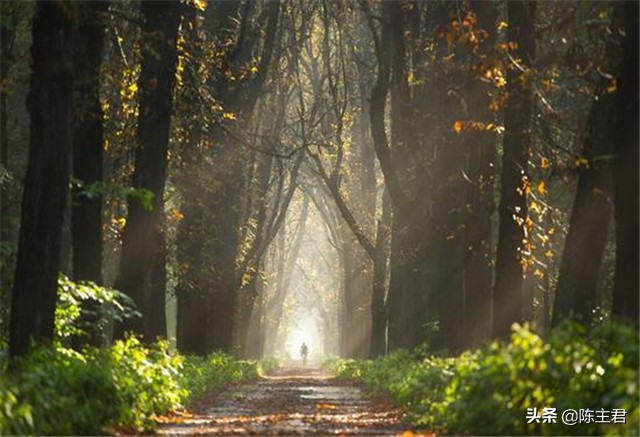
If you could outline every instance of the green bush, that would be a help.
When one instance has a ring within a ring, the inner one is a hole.
[[[102,434],[105,426],[124,428],[135,431],[148,431],[154,428],[153,416],[178,407],[186,395],[177,378],[181,358],[169,354],[163,342],[149,348],[145,347],[133,336],[106,349],[88,349],[82,354],[61,347],[35,348],[17,363],[17,371],[10,375],[19,390],[9,387],[0,387],[4,407],[0,415],[0,434],[72,435],[76,434],[85,435]]]
[[[142,345],[136,337],[130,337],[126,340],[116,342],[112,347],[95,351],[95,363],[101,369],[106,369],[111,377],[111,381],[117,395],[117,403],[121,408],[113,420],[109,422],[101,422],[123,428],[130,428],[137,430],[152,431],[155,425],[153,419],[155,415],[163,414],[170,410],[179,408],[183,400],[187,398],[188,392],[180,384],[179,376],[182,369],[182,359],[179,355],[169,353],[167,342],[159,342],[150,347]]]
[[[33,433],[34,424],[31,405],[22,401],[17,387],[9,384],[6,381],[0,380],[0,435],[23,435]]]
[[[266,357],[258,361],[258,373],[265,374],[270,372],[277,368],[280,364],[278,359],[274,357]]]
[[[54,344],[46,347],[36,347],[15,363],[15,370],[9,373],[5,357],[0,350],[0,435],[93,435],[115,430],[136,433],[153,431],[155,426],[154,417],[180,407],[189,398],[211,387],[256,377],[260,366],[267,369],[275,365],[273,359],[260,362],[235,360],[227,354],[215,353],[206,358],[182,357],[169,351],[167,342],[159,342],[153,345],[143,345],[135,336],[119,341],[106,348],[84,348],[81,353],[67,347],[71,340],[88,334],[91,327],[85,324],[87,319],[82,316],[84,311],[98,311],[89,315],[100,325],[110,318],[117,321],[137,315],[130,300],[117,291],[105,289],[90,283],[76,284],[61,276],[59,283],[59,299],[56,315],[56,336]],[[97,305],[83,305],[88,301],[94,301]]]
[[[226,353],[215,352],[206,357],[190,356],[185,357],[184,367],[182,374],[182,384],[188,392],[191,397],[201,394],[204,390],[214,388],[226,383],[232,383],[257,378],[258,374],[258,362],[254,361],[236,360]],[[271,361],[265,361],[266,365],[270,365]]]
[[[91,282],[81,282],[77,283],[72,281],[61,273],[58,280],[58,297],[55,318],[55,336],[57,341],[66,346],[70,346],[73,339],[81,340],[90,336],[91,332],[102,333],[110,322],[118,322],[135,317],[141,317],[140,313],[135,309],[135,305],[130,297],[116,290],[99,286]]]
[[[419,360],[406,352],[394,353],[376,360],[335,360],[327,364],[340,376],[358,378],[375,390],[383,390],[392,395],[405,410],[409,421],[416,425],[436,432],[491,435],[637,435],[640,418],[638,403],[638,333],[631,328],[619,325],[607,325],[596,328],[589,332],[581,326],[568,324],[554,331],[546,341],[525,327],[515,326],[511,340],[508,344],[494,343],[480,350],[467,352],[456,358],[444,358],[432,356]],[[626,424],[593,423],[570,426],[563,424],[560,415],[565,409],[626,409]],[[536,408],[540,411],[545,407],[555,407],[558,415],[556,423],[527,423],[526,414],[528,408]]]
[[[34,350],[18,363],[19,371],[13,376],[19,388],[19,400],[29,406],[32,414],[33,433],[40,435],[51,434],[96,434],[100,432],[101,425],[117,415],[117,394],[107,370],[86,361],[85,357],[67,349],[39,348]]]

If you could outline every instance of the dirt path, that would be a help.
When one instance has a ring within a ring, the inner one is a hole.
[[[332,435],[363,435],[402,434],[407,427],[401,423],[402,413],[384,400],[368,398],[359,387],[347,382],[338,381],[319,368],[284,367],[270,375],[253,382],[232,386],[224,390],[206,394],[193,405],[188,413],[160,418],[159,435]]]

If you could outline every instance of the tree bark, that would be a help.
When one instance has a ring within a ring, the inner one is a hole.
[[[638,55],[639,49],[638,19],[639,7],[638,2],[628,1],[625,5],[626,34],[623,49],[622,70],[620,75],[616,101],[616,112],[617,116],[615,144],[614,151],[616,156],[613,165],[613,176],[616,226],[616,260],[612,315],[616,320],[629,321],[638,326],[639,288],[638,267],[639,263],[638,244],[639,203],[638,176],[639,144],[638,129],[639,109],[638,111],[639,85]]]
[[[526,73],[531,67],[535,50],[534,29],[535,1],[507,2],[507,9],[509,21],[508,38],[518,46],[514,54],[525,73],[512,64],[507,73],[508,108],[505,113],[505,129],[502,164],[501,187],[499,210],[499,235],[496,259],[496,278],[494,288],[492,336],[498,338],[508,338],[512,323],[520,321],[522,317],[523,257],[527,211],[526,189],[529,182],[527,174],[529,153],[531,141],[530,120],[533,106],[532,97],[531,79],[526,77]]]
[[[238,194],[242,192],[242,180],[238,175],[241,171],[241,163],[235,152],[231,151],[231,144],[225,144],[225,156],[218,155],[228,171],[217,173],[217,178],[220,183],[207,197],[207,203],[213,212],[213,218],[209,224],[210,236],[210,250],[213,255],[211,267],[213,274],[213,279],[209,284],[208,317],[206,341],[209,351],[219,350],[231,352],[233,343],[233,327],[236,308],[236,260],[239,241],[240,215],[240,200]]]
[[[276,244],[273,257],[274,261],[275,277],[275,285],[273,288],[273,297],[267,301],[265,331],[265,342],[264,349],[268,355],[273,355],[275,352],[275,347],[278,327],[280,322],[279,317],[280,306],[282,305],[286,296],[283,296],[286,292],[283,285],[287,266],[286,250],[285,246],[286,232],[286,226],[283,226],[276,236]]]
[[[33,25],[33,39],[31,53],[33,61],[29,95],[27,104],[31,119],[29,147],[29,158],[23,196],[18,254],[12,297],[9,349],[11,358],[21,355],[27,351],[31,340],[40,343],[50,341],[53,335],[63,215],[69,181],[69,159],[72,147],[73,97],[74,74],[73,51],[75,32],[76,6],[71,2],[37,2]]]
[[[370,352],[370,356],[373,358],[381,356],[386,353],[387,319],[387,307],[385,301],[386,296],[388,271],[387,266],[387,262],[389,257],[392,211],[391,199],[386,189],[382,199],[382,216],[378,222],[376,240],[376,254],[373,265],[373,285],[371,309],[372,319],[372,326]]]
[[[264,296],[264,285],[262,282],[262,278],[257,278],[258,284],[256,284],[256,288],[257,296],[253,304],[253,308],[246,337],[246,357],[252,359],[261,359],[263,356],[263,342],[262,340],[264,336],[263,330]]]
[[[194,354],[204,356],[211,351],[207,348],[203,338],[202,326],[206,326],[206,321],[209,316],[206,304],[206,295],[207,289],[203,275],[211,255],[206,251],[201,233],[207,220],[203,206],[204,200],[203,189],[180,183],[181,190],[190,196],[190,201],[185,203],[181,210],[183,215],[178,228],[177,260],[180,267],[176,289],[177,305],[177,346],[179,351],[184,354]],[[188,175],[186,179],[191,179]]]
[[[166,331],[150,324],[152,314],[156,314],[159,306],[163,306],[164,294],[150,286],[155,257],[161,246],[162,231],[163,197],[168,157],[169,133],[172,111],[172,95],[177,62],[177,33],[180,21],[180,4],[176,2],[142,2],[141,9],[144,19],[141,32],[145,38],[142,50],[141,70],[138,82],[140,101],[134,174],[132,184],[134,188],[148,190],[153,194],[152,209],[147,209],[140,198],[129,198],[127,222],[124,230],[120,274],[115,287],[132,297],[143,317],[126,321],[116,328],[116,336],[121,338],[129,330],[142,336],[145,341],[153,341],[157,333]]]
[[[341,226],[343,235],[342,239],[343,243],[343,263],[344,286],[342,334],[341,356],[348,358],[367,358],[370,342],[370,319],[366,316],[370,306],[367,302],[371,287],[371,276],[367,267],[371,260],[358,242],[353,238],[352,231],[345,226]]]
[[[8,153],[7,106],[7,84],[11,67],[13,62],[13,45],[15,38],[15,31],[11,26],[12,24],[7,16],[0,23],[0,59],[2,66],[0,73],[0,80],[3,85],[0,89],[0,164],[6,170],[8,161]]]
[[[7,99],[9,84],[9,73],[12,67],[13,61],[13,50],[15,39],[16,4],[5,3],[3,6],[3,19],[0,23],[0,63],[2,67],[0,70],[0,83],[3,84],[0,88],[0,173],[8,170],[9,147],[7,121]],[[1,189],[0,196],[0,221],[2,241],[6,241],[7,229],[6,221],[8,194],[3,182]]]
[[[105,1],[82,2],[82,20],[78,30],[78,45],[76,57],[78,64],[76,90],[77,98],[73,142],[73,175],[82,185],[75,190],[72,211],[71,223],[73,259],[73,278],[77,281],[91,281],[102,285],[102,211],[103,197],[101,184],[103,180],[103,115],[100,100],[100,71],[104,42],[104,25],[100,14],[107,10],[109,3]],[[92,330],[86,343],[96,346],[100,345],[102,339],[100,333]],[[98,307],[94,305],[88,302],[85,314],[95,314]],[[84,316],[89,327],[95,321],[95,316]]]
[[[413,142],[411,137],[413,112],[411,106],[411,99],[408,91],[402,5],[396,2],[388,2],[383,5],[387,24],[383,24],[380,48],[380,54],[384,53],[385,40],[389,41],[389,58],[383,62],[384,57],[379,56],[379,81],[386,75],[386,65],[390,66],[390,76],[389,89],[391,97],[391,139],[393,154],[390,147],[382,148],[384,142],[376,142],[376,138],[383,139],[379,132],[372,132],[377,154],[394,207],[392,235],[389,295],[389,349],[406,348],[413,348],[421,342],[422,332],[423,310],[427,295],[425,291],[427,282],[424,276],[423,254],[425,221],[421,220],[422,212],[422,202],[417,202],[410,208],[410,194],[406,193],[409,180],[413,177],[411,160],[416,157],[412,153]],[[372,93],[372,129],[374,129],[374,114],[377,120],[381,116],[377,101],[374,107],[374,100],[382,97]],[[382,85],[380,89],[384,90],[382,83],[377,81],[374,91],[378,92],[378,84]],[[381,125],[384,130],[384,117]]]
[[[235,281],[241,285],[235,287],[238,291],[236,298],[237,314],[234,326],[235,333],[234,342],[240,356],[247,357],[251,340],[247,336],[257,334],[250,332],[251,324],[255,327],[253,314],[261,283],[262,257],[264,251],[260,251],[255,255],[246,254],[252,258],[247,260],[237,273],[240,277]],[[261,244],[266,230],[268,200],[267,199],[273,159],[272,155],[259,156],[256,172],[256,199],[258,203],[258,210],[255,220],[255,236],[252,248]],[[256,349],[254,342],[251,346]],[[243,283],[248,280],[247,284]]]
[[[468,80],[468,74],[460,65],[470,61],[470,54],[466,48],[448,44],[445,38],[438,38],[435,44],[436,59],[424,92],[429,103],[421,112],[433,121],[424,121],[427,126],[435,122],[429,134],[434,152],[430,169],[433,175],[431,179],[431,210],[424,225],[430,229],[427,236],[428,248],[424,263],[431,282],[429,307],[436,309],[433,319],[438,321],[438,330],[427,338],[432,348],[458,352],[463,348],[468,332],[465,315],[465,276],[466,182],[463,176],[466,172],[465,163],[467,149],[465,139],[474,133],[457,132],[452,128],[455,122],[467,116],[467,104],[462,103],[456,90],[458,86],[463,89]],[[429,26],[446,29],[457,21],[454,3],[443,3],[437,5],[432,14]],[[458,61],[454,63],[446,62],[447,57],[453,55]]]
[[[580,170],[575,197],[559,273],[553,312],[552,325],[556,326],[566,319],[573,318],[587,324],[591,321],[597,302],[597,281],[607,238],[607,229],[611,214],[612,204],[611,168],[608,162],[601,159],[612,152],[611,141],[616,132],[614,105],[615,96],[605,93],[609,80],[603,78],[595,91],[593,104],[587,125],[587,133],[583,147],[582,156],[589,161],[589,166]]]
[[[3,18],[0,22],[0,65],[3,65],[0,69],[0,98],[0,179],[4,179],[0,184],[0,241],[7,244],[15,238],[13,231],[16,227],[11,219],[10,194],[10,186],[4,178],[9,172],[9,151],[7,99],[10,82],[10,73],[14,60],[13,56],[16,33],[15,29],[16,13],[15,8],[19,4],[6,2],[1,5],[3,9]],[[9,312],[11,281],[11,276],[13,272],[12,260],[15,254],[14,244],[11,243],[11,250],[2,255],[0,261],[0,329],[5,335]]]
[[[463,133],[467,155],[466,172],[471,183],[467,184],[466,197],[465,238],[465,273],[464,277],[465,299],[464,317],[467,328],[465,346],[478,347],[489,337],[491,326],[492,272],[492,222],[491,217],[495,208],[493,199],[494,181],[494,169],[497,162],[496,143],[496,133],[486,130]],[[490,99],[489,88],[478,77],[478,73],[471,71],[467,92],[469,104],[469,119],[487,124],[493,122],[494,116],[489,108]],[[496,25],[498,12],[495,2],[473,1],[470,6],[477,16],[478,28],[487,32],[487,37],[481,44],[479,48],[481,54],[491,59],[497,39]]]

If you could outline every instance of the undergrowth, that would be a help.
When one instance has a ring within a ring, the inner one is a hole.
[[[554,331],[546,341],[528,328],[515,325],[509,344],[493,343],[480,350],[468,351],[455,358],[445,358],[434,355],[423,357],[404,351],[397,351],[376,360],[331,359],[325,364],[341,378],[359,379],[373,390],[390,394],[407,413],[407,419],[415,426],[439,433],[477,435],[638,435],[640,418],[638,402],[638,333],[628,326],[606,325],[589,331],[578,325],[566,325]],[[580,423],[570,427],[562,422],[561,415],[566,409],[626,410],[626,424],[596,423]],[[553,423],[527,423],[527,408],[536,408],[540,412],[546,407],[556,408],[557,420]]]
[[[63,277],[60,281],[58,310],[56,314],[56,336],[53,345],[35,347],[25,356],[16,361],[13,370],[9,370],[6,354],[0,356],[0,435],[98,435],[115,432],[136,433],[149,433],[155,429],[154,417],[182,407],[191,399],[206,390],[228,382],[237,382],[257,377],[261,368],[268,370],[276,364],[273,360],[255,361],[241,361],[222,353],[214,353],[206,357],[182,356],[169,350],[168,342],[162,341],[147,346],[132,336],[103,348],[85,347],[79,352],[70,348],[72,339],[88,335],[87,328],[82,322],[83,301],[94,300],[103,313],[93,315],[98,317],[96,324],[106,324],[105,318],[117,319],[135,316],[135,311],[126,297],[120,293],[90,284],[76,284]]]

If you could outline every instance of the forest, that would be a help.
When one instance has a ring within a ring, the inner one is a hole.
[[[0,435],[204,434],[209,435],[445,434],[470,435],[640,435],[639,242],[639,3],[635,1],[483,0],[11,0],[0,3]]]

